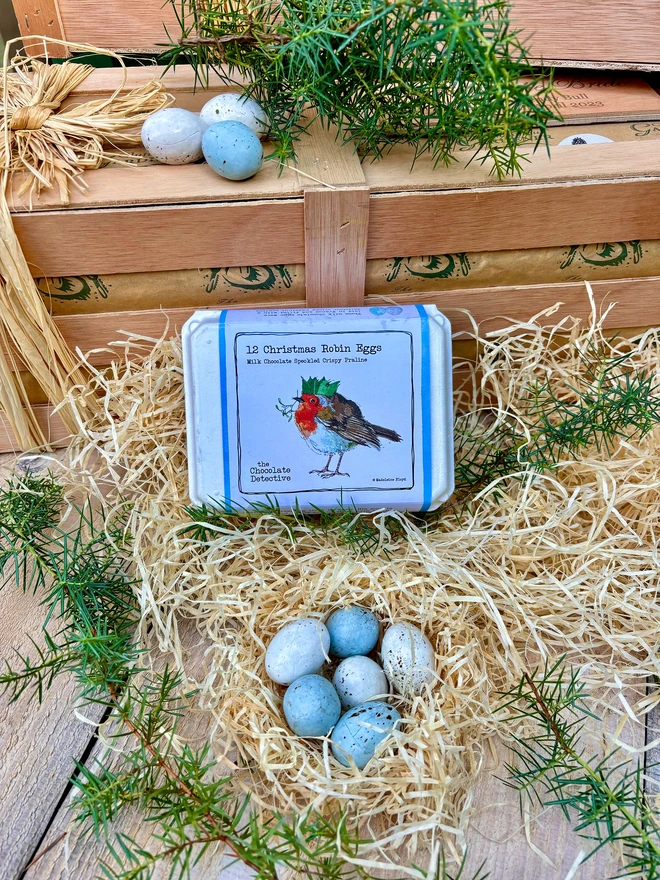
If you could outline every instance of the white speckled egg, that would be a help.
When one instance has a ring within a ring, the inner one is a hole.
[[[268,646],[265,659],[266,671],[269,677],[279,684],[288,685],[300,677],[318,672],[327,658],[330,642],[329,632],[322,622],[314,618],[302,618],[286,625],[277,633]]]
[[[349,766],[352,758],[358,769],[363,769],[374,754],[376,749],[381,742],[389,737],[400,721],[400,714],[395,708],[385,703],[376,701],[360,704],[343,715],[335,726],[332,736],[332,750],[336,759],[345,766]]]
[[[156,112],[147,118],[142,126],[141,135],[143,144],[150,156],[162,163],[173,165],[187,164],[199,160],[202,156],[202,136],[205,128],[197,115],[183,108],[166,108]]]
[[[581,134],[569,136],[561,140],[557,146],[574,145],[579,145],[599,143],[613,143],[612,139],[598,134],[590,133],[581,133]]]
[[[200,119],[206,127],[218,122],[229,121],[241,122],[248,127],[260,138],[266,134],[268,127],[266,117],[260,105],[254,100],[243,96],[237,93],[225,93],[213,97],[205,104],[200,112]]]
[[[435,657],[433,648],[427,637],[416,626],[401,623],[390,626],[383,636],[381,653],[384,671],[395,690],[400,693],[410,692],[419,693],[426,684],[432,684],[435,678]]]
[[[344,659],[336,669],[333,679],[333,684],[338,694],[344,709],[349,709],[369,700],[380,699],[386,699],[389,692],[389,683],[383,671],[379,665],[368,657],[356,655]]]

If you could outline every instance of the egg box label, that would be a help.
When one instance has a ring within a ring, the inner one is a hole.
[[[350,506],[360,509],[387,508],[425,510],[436,506],[453,491],[449,322],[432,307],[407,307],[197,312],[184,327],[183,339],[191,499],[231,510],[250,508],[264,502],[276,503],[281,509]]]

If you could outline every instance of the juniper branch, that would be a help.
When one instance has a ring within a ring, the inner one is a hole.
[[[533,471],[542,472],[553,467],[565,456],[574,456],[591,447],[598,452],[611,453],[618,438],[642,440],[660,421],[660,384],[655,376],[632,368],[629,355],[612,357],[594,347],[585,354],[583,372],[573,386],[554,378],[534,383],[524,391],[520,402],[513,402],[507,412],[496,414],[490,424],[471,414],[457,418],[455,429],[456,463],[456,493],[461,498],[471,496],[498,478]]]
[[[520,174],[525,157],[520,147],[528,143],[546,143],[547,122],[556,118],[553,87],[546,77],[532,68],[517,31],[509,25],[507,0],[347,0],[309,3],[304,0],[282,0],[245,5],[241,0],[172,0],[180,31],[162,58],[167,64],[190,63],[203,84],[214,70],[225,83],[239,88],[262,103],[276,147],[272,156],[282,161],[293,155],[296,140],[316,113],[325,125],[336,125],[341,140],[352,141],[356,149],[379,159],[397,143],[412,144],[415,158],[427,151],[435,164],[451,164],[458,150],[469,150],[480,162],[489,159],[496,175]]]
[[[578,835],[593,844],[587,859],[604,846],[616,844],[624,856],[624,872],[616,877],[644,877],[648,880],[657,880],[660,876],[660,827],[657,814],[644,792],[642,767],[638,764],[632,770],[626,760],[618,760],[616,751],[605,756],[589,755],[579,742],[585,718],[597,718],[588,708],[585,689],[576,671],[565,672],[560,660],[532,674],[524,674],[518,687],[507,695],[502,708],[510,711],[509,724],[532,724],[532,732],[514,736],[516,761],[505,766],[509,775],[506,782],[523,796],[534,799],[543,807],[555,805],[560,807]]]

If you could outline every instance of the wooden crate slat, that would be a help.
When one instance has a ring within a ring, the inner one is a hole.
[[[54,407],[46,404],[37,404],[32,407],[38,422],[45,436],[54,447],[61,447],[67,445],[70,437],[69,432],[64,425],[59,414],[53,412]],[[16,440],[13,432],[6,419],[0,410],[0,453],[14,452],[18,453],[22,451]]]
[[[660,178],[642,181],[606,182],[534,187],[501,187],[475,191],[415,193],[371,195],[367,259],[460,252],[508,250],[562,246],[572,243],[588,244],[597,242],[660,238]]]
[[[513,0],[511,17],[514,25],[523,29],[523,38],[533,55],[539,58],[559,60],[566,64],[578,59],[583,62],[613,62],[637,64],[660,64],[660,4],[654,0],[545,0]]]
[[[35,277],[158,271],[171,269],[300,263],[305,261],[303,199],[288,199],[189,206],[140,207],[61,212],[47,211],[14,215],[14,225],[23,250]]]
[[[565,316],[572,316],[588,322],[591,314],[591,306],[584,283],[568,282],[545,285],[524,285],[499,288],[468,289],[419,294],[401,294],[390,298],[402,304],[424,303],[437,305],[450,319],[453,332],[470,332],[473,328],[466,311],[480,324],[483,332],[507,326],[512,321],[527,321],[538,313],[559,303],[559,309],[543,323],[554,324]],[[603,327],[613,329],[660,325],[660,277],[591,282],[598,317],[603,315],[610,306],[615,306],[604,319]],[[365,298],[365,304],[385,302],[380,296],[370,296]]]
[[[463,154],[447,168],[441,166],[434,168],[432,159],[425,153],[413,164],[414,150],[404,145],[396,147],[379,162],[365,162],[363,166],[366,180],[373,193],[460,189],[481,187],[496,188],[524,187],[536,184],[651,177],[660,176],[660,140],[640,140],[577,146],[552,146],[550,155],[541,147],[534,152],[531,147],[524,150],[527,160],[523,162],[522,176],[506,178],[500,182],[491,173],[489,163],[469,162],[471,153]],[[575,132],[573,126],[566,134]]]
[[[62,19],[65,23],[67,39],[104,48],[148,51],[163,50],[168,43],[165,26],[167,26],[172,37],[176,39],[180,35],[173,6],[168,2],[161,0],[105,0],[101,3],[96,0],[59,0]]]
[[[334,126],[326,127],[318,119],[310,125],[305,133],[296,144],[296,162],[298,167],[309,176],[303,180],[305,188],[312,188],[321,184],[341,186],[364,186],[366,182],[361,161],[352,144],[341,144],[337,136],[337,131]]]
[[[534,57],[561,64],[604,65],[638,67],[660,66],[660,8],[656,0],[555,0],[551,3],[534,0],[513,0],[511,16],[514,26],[523,28],[523,37]],[[179,30],[173,8],[160,0],[142,0],[138,3],[127,0],[107,0],[102,4],[94,0],[12,0],[24,34],[31,34],[52,30],[51,36],[61,37],[63,21],[67,39],[113,49],[157,51],[167,44],[166,24],[172,38],[177,39]],[[59,15],[52,14],[59,9]]]
[[[320,188],[305,191],[305,202],[306,300],[309,307],[361,306],[364,301],[366,266],[366,251],[368,231],[370,198],[368,187],[362,187],[328,189]]]
[[[335,142],[331,133],[323,131],[323,150],[302,140],[297,160],[300,170],[330,184],[340,185],[367,184],[374,193],[481,188],[504,190],[513,187],[527,187],[538,184],[660,177],[660,137],[574,147],[553,147],[549,158],[544,148],[529,153],[522,177],[512,177],[499,182],[479,163],[468,164],[468,155],[446,168],[434,168],[431,158],[424,154],[412,165],[413,154],[410,148],[400,145],[379,162],[366,162],[361,166],[350,145],[342,146]],[[301,195],[303,190],[315,186],[314,182],[291,168],[281,169],[273,162],[266,162],[259,174],[247,181],[235,182],[222,179],[203,163],[187,166],[110,166],[85,173],[87,188],[84,192],[73,189],[69,208],[64,206],[56,189],[46,191],[31,201],[33,211],[138,204],[162,204],[292,197]],[[29,197],[17,195],[22,179],[16,176],[12,184],[10,203],[13,211],[25,211],[29,206]]]
[[[70,204],[67,209],[144,205],[237,201],[302,196],[303,190],[300,176],[293,169],[280,170],[274,162],[267,162],[257,176],[245,181],[232,181],[220,177],[206,163],[174,166],[156,164],[152,165],[110,166],[86,172],[84,179],[87,188],[83,191],[71,189]],[[58,190],[53,188],[32,199],[32,211],[64,209]],[[17,195],[24,178],[17,175],[12,180],[9,199],[12,211],[27,211],[31,202],[28,195]]]
[[[657,119],[660,111],[660,96],[650,84],[641,76],[629,73],[597,72],[587,74],[583,71],[560,70],[555,72],[553,81],[558,93],[558,108],[563,119],[570,123],[579,121],[592,122],[614,121],[621,119],[632,121],[638,119]],[[552,121],[550,125],[561,125]]]
[[[92,97],[113,93],[117,88],[120,82],[124,82],[123,89],[128,90],[146,84],[155,78],[163,81],[168,91],[175,93],[196,91],[202,87],[196,83],[194,73],[189,66],[183,65],[168,69],[163,65],[145,63],[143,66],[129,67],[122,71],[116,69],[98,68],[92,71],[76,88],[72,94],[83,97],[88,100]],[[225,88],[221,78],[216,72],[210,71],[208,81],[209,91],[220,91]],[[235,72],[232,77],[239,78]]]
[[[58,0],[12,0],[15,13],[21,36],[25,38],[25,45],[28,53],[40,54],[43,50],[43,41],[29,38],[44,36],[60,40],[65,39],[65,32]],[[66,57],[69,53],[65,47],[50,42],[47,47],[52,58]]]
[[[297,165],[304,174],[305,203],[306,302],[309,307],[353,306],[363,304],[366,272],[366,247],[368,228],[369,192],[359,157],[351,147],[339,145],[335,128],[324,128],[317,119],[309,128],[297,147]]]
[[[563,311],[585,319],[588,315],[589,304],[585,285],[577,281],[542,285],[528,285],[450,290],[428,293],[395,294],[387,298],[400,303],[434,303],[441,309],[467,309],[477,322],[491,321],[502,316],[526,321],[538,312],[558,302],[564,303]],[[195,311],[194,307],[173,309],[156,309],[55,317],[54,321],[71,348],[87,352],[91,349],[104,349],[90,357],[92,364],[101,365],[109,363],[113,356],[110,344],[125,337],[128,332],[155,339],[165,335],[169,338],[179,332],[184,323]],[[591,282],[598,307],[618,303],[607,319],[606,326],[619,327],[660,324],[660,276],[646,278]],[[451,318],[454,329],[466,330],[471,326],[466,316],[455,314]],[[275,308],[298,308],[303,304],[300,300],[274,304]],[[388,301],[374,294],[365,298],[367,306]],[[241,308],[264,308],[264,302],[241,304]],[[121,356],[121,349],[117,348],[115,357]]]

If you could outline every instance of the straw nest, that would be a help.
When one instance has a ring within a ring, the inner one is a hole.
[[[239,784],[251,790],[261,804],[294,810],[338,800],[353,807],[378,845],[388,850],[440,841],[455,852],[462,847],[471,805],[471,789],[492,735],[506,728],[494,711],[502,691],[516,684],[528,664],[565,653],[571,663],[587,667],[594,682],[644,683],[648,675],[660,675],[658,602],[658,513],[660,502],[660,429],[637,442],[621,437],[610,454],[590,449],[575,459],[561,460],[552,471],[507,478],[485,489],[463,509],[450,511],[427,528],[397,513],[404,535],[392,538],[385,511],[374,516],[381,531],[381,549],[365,558],[343,545],[339,531],[322,534],[309,525],[263,515],[251,520],[230,519],[214,528],[209,540],[197,542],[189,534],[181,352],[179,340],[153,342],[134,338],[125,344],[134,359],[93,375],[92,385],[103,401],[103,413],[88,422],[69,451],[68,472],[111,499],[133,501],[130,517],[142,601],[144,637],[173,653],[187,683],[198,688],[197,704],[214,715],[213,744],[217,753],[235,769]],[[264,650],[282,625],[303,615],[321,617],[349,602],[371,607],[383,623],[408,620],[424,630],[436,650],[438,681],[418,697],[393,697],[404,722],[362,773],[337,764],[325,741],[305,741],[288,731],[282,712],[283,690],[264,675]],[[570,318],[552,327],[551,310],[525,325],[514,324],[480,339],[477,363],[461,363],[457,407],[475,421],[485,407],[497,417],[512,411],[535,380],[551,375],[564,381],[567,397],[584,367],[583,353],[594,344],[614,354],[632,352],[632,364],[655,375],[660,371],[660,339],[656,330],[632,339],[607,340],[596,319],[587,327]],[[194,673],[179,635],[186,621],[203,635],[208,649]],[[630,706],[619,702],[621,714],[647,711],[649,701]]]

